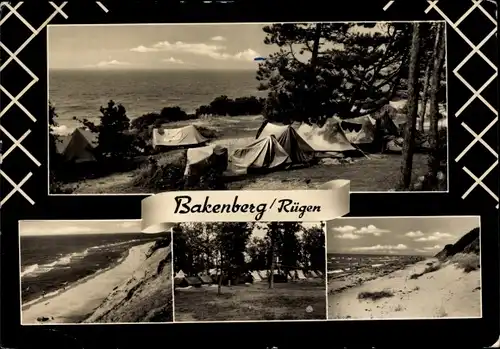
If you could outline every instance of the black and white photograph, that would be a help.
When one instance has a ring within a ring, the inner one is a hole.
[[[258,190],[315,189],[334,179],[350,180],[352,192],[423,192],[448,191],[446,36],[444,22],[423,22],[253,23],[214,24],[48,25],[49,149],[49,190],[51,195],[78,194],[150,194],[166,191],[193,190]]]
[[[68,221],[44,220],[46,221],[20,221],[20,263],[21,321],[22,325],[65,324],[146,323],[173,322],[173,317],[171,232],[155,234],[141,234],[140,220]]]
[[[477,318],[482,316],[480,232],[480,218],[476,216],[440,216],[428,217],[411,217],[357,218],[343,218],[327,222],[328,258],[327,262],[328,288],[328,319],[351,319],[355,320]]]
[[[325,245],[325,223],[275,222],[268,223],[254,222],[228,222],[226,223],[184,223],[177,227],[173,237],[174,293],[174,322],[245,321],[302,320],[326,320]]]

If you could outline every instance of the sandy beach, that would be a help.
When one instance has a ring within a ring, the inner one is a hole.
[[[377,278],[369,275],[358,275],[343,280],[329,281],[328,292],[328,313],[329,319],[397,319],[468,317],[481,317],[481,296],[480,270],[475,270],[467,273],[449,262],[440,265],[437,259],[428,259]],[[437,270],[423,273],[430,266],[441,266]],[[417,278],[413,276],[423,274]]]
[[[78,282],[50,298],[40,299],[27,305],[23,305],[21,321],[23,325],[30,324],[67,323],[78,323],[82,321],[91,314],[116,287],[130,277],[134,272],[146,259],[146,254],[154,242],[132,247],[123,261],[117,265],[109,269]],[[41,318],[49,319],[43,322],[36,320]]]

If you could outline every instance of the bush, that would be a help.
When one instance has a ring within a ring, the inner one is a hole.
[[[458,253],[451,258],[451,262],[457,266],[459,268],[464,270],[464,272],[468,273],[472,271],[478,270],[480,267],[480,262],[479,255],[471,253]]]
[[[389,290],[381,290],[383,291],[367,292],[362,292],[358,294],[358,299],[361,300],[368,299],[374,301],[384,298],[388,298],[394,296],[393,292]]]
[[[257,115],[263,113],[264,99],[252,96],[250,97],[242,97],[234,99],[234,100],[224,95],[217,97],[208,105],[203,105],[196,109],[196,116],[230,116],[253,115]]]
[[[217,132],[219,131],[207,127],[201,126],[196,126],[196,128],[203,137],[210,139],[214,139],[220,137],[220,132]]]
[[[139,172],[133,183],[134,186],[149,190],[153,192],[185,190],[221,190],[227,189],[222,176],[222,172],[215,163],[211,169],[210,167],[202,176],[190,176],[189,178],[184,175],[187,161],[187,150],[176,150],[150,158],[148,162]]]

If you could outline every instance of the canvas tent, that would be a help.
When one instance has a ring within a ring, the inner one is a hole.
[[[268,272],[264,270],[261,270],[257,272],[258,274],[263,280],[268,278]]]
[[[220,168],[222,173],[227,169],[228,161],[228,152],[226,148],[216,145],[207,146],[196,148],[189,148],[187,151],[187,158],[185,171],[184,175],[188,176],[191,175],[200,175],[204,173],[207,168],[216,167]]]
[[[331,119],[326,122],[324,126],[320,127],[316,125],[311,126],[304,123],[300,125],[297,131],[300,136],[317,152],[343,152],[356,150],[356,148],[349,142],[338,121],[334,119]]]
[[[56,140],[56,149],[62,156],[65,161],[76,163],[83,163],[96,161],[96,159],[93,152],[97,145],[97,135],[87,130],[78,127],[71,135],[62,137]]]
[[[297,275],[299,280],[303,280],[306,279],[306,278],[303,271],[301,270],[297,270]]]
[[[200,275],[199,278],[201,280],[202,284],[212,284],[213,282],[212,278],[208,275]]]
[[[181,270],[175,275],[175,278],[184,278],[186,276],[184,272]]]
[[[160,146],[176,147],[185,146],[194,146],[201,145],[207,142],[209,140],[202,136],[194,125],[190,125],[184,127],[173,129],[163,129],[154,128],[152,135],[152,142],[153,148]]]
[[[291,160],[290,157],[283,147],[282,147],[274,136],[269,136],[264,138],[260,138],[243,148],[236,149],[229,159],[235,169],[247,171],[250,169],[273,169],[287,164],[291,164]]]
[[[202,281],[199,277],[193,276],[187,277],[189,276],[177,277],[177,274],[174,280],[174,285],[178,287],[186,287],[190,286],[195,287],[201,287],[202,283]]]
[[[310,269],[309,273],[312,278],[318,278],[318,276],[315,271],[311,270]]]
[[[262,281],[262,279],[258,272],[256,271],[252,271],[251,275],[252,275],[254,281]]]
[[[258,138],[263,138],[271,135],[275,136],[278,142],[288,154],[293,163],[306,163],[314,154],[315,150],[299,135],[295,129],[288,125],[279,125],[268,122],[261,132]]]
[[[375,120],[368,116],[363,116],[352,119],[347,119],[341,122],[342,130],[347,131],[346,136],[350,143],[358,145],[370,144],[374,142],[376,133]]]

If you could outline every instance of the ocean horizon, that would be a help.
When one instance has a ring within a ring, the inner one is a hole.
[[[433,257],[430,255],[407,255],[385,254],[371,254],[337,253],[329,253],[327,255],[327,273],[332,276],[333,275],[343,276],[356,273],[363,271],[372,271],[378,268],[385,268],[397,265],[405,265],[418,260],[424,260]]]
[[[186,113],[192,113],[201,105],[208,104],[215,98],[222,95],[232,98],[253,96],[264,97],[266,93],[257,89],[259,83],[256,79],[256,70],[143,70],[137,69],[101,70],[79,69],[71,70],[49,69],[49,99],[56,108],[57,117],[56,122],[70,130],[81,125],[74,117],[81,119],[86,118],[92,121],[97,121],[100,114],[99,107],[107,105],[108,101],[112,100],[123,105],[127,111],[127,115],[131,120],[148,113],[160,112],[162,108],[176,106],[181,107]]]

